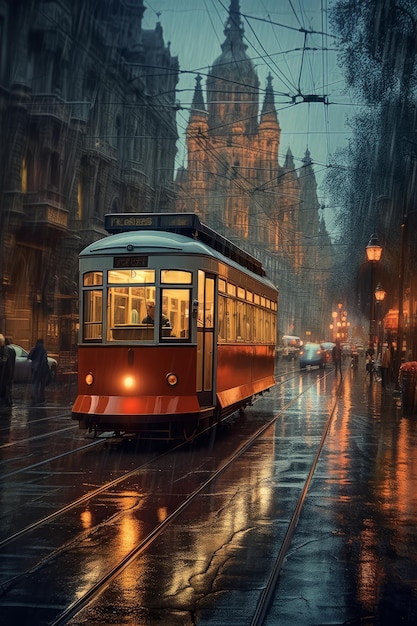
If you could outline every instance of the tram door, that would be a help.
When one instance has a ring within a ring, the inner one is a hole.
[[[201,406],[209,406],[214,404],[213,393],[214,345],[215,297],[215,276],[200,270],[198,272],[198,300],[197,323],[197,358],[196,387],[199,400]]]

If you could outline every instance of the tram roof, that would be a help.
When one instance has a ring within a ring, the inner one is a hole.
[[[198,215],[194,213],[113,213],[105,215],[105,230],[111,234],[133,231],[164,231],[182,235],[190,238],[199,240],[226,257],[260,276],[265,276],[265,271],[261,262],[226,238],[201,222]]]

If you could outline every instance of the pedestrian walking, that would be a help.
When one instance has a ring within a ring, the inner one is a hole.
[[[32,375],[32,399],[33,403],[41,403],[45,401],[45,389],[49,367],[47,357],[47,352],[44,346],[44,341],[41,337],[37,341],[35,346],[31,350],[27,358],[32,361],[31,369]]]
[[[12,406],[13,398],[13,387],[14,375],[16,359],[16,354],[15,350],[11,344],[10,338],[5,337],[5,351],[7,351],[10,367],[10,375],[6,391],[8,404]]]
[[[337,341],[335,345],[332,349],[332,358],[334,365],[335,376],[337,376],[337,372],[339,371],[341,377],[342,375],[341,365],[342,361],[342,352],[339,341]]]
[[[15,354],[13,349],[8,345],[6,345],[6,340],[3,334],[0,334],[0,405],[5,406],[10,406],[11,402],[11,390],[14,370]],[[12,358],[14,353],[14,359]]]
[[[385,389],[389,381],[389,376],[391,364],[391,351],[389,347],[383,348],[381,363],[381,371],[382,387]]]

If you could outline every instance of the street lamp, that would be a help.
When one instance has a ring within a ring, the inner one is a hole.
[[[375,299],[377,303],[378,307],[378,343],[380,347],[383,340],[382,317],[380,314],[380,308],[384,299],[386,295],[386,291],[382,287],[379,281],[375,291]]]
[[[369,242],[366,247],[366,251],[367,259],[371,264],[371,313],[370,317],[369,340],[372,346],[374,342],[375,328],[375,311],[374,282],[375,264],[380,261],[382,253],[382,246],[380,246],[378,238],[376,234],[372,234]]]
[[[382,287],[380,283],[379,282],[375,290],[375,298],[377,302],[381,302],[385,299],[386,293],[386,292]]]

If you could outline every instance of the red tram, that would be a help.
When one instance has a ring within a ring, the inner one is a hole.
[[[252,398],[275,384],[274,369],[277,327],[278,291],[267,278],[260,262],[202,223],[195,213],[170,214],[131,213],[105,215],[105,226],[110,235],[88,246],[80,255],[80,339],[78,349],[78,395],[72,407],[72,419],[79,421],[80,427],[95,433],[111,431],[117,435],[132,434],[147,438],[162,439],[189,438],[251,402]]]

